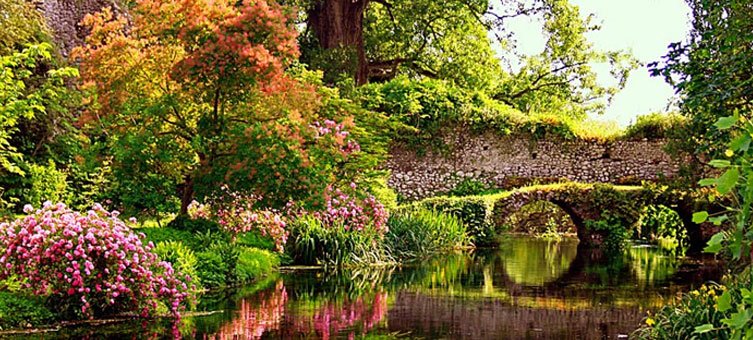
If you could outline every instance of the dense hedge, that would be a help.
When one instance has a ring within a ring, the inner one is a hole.
[[[0,292],[0,330],[12,328],[22,328],[50,324],[55,320],[55,315],[46,307],[44,298],[33,296],[29,296],[13,292]]]

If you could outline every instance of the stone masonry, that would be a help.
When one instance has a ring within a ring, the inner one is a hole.
[[[420,155],[415,147],[399,144],[391,146],[391,157],[385,166],[392,172],[388,184],[406,199],[418,199],[444,193],[452,189],[464,179],[469,178],[481,181],[494,188],[508,188],[522,181],[554,181],[564,179],[581,182],[624,183],[638,183],[642,180],[656,180],[662,177],[674,177],[679,171],[680,161],[674,160],[663,150],[666,140],[621,140],[606,142],[579,140],[548,139],[536,140],[527,135],[512,135],[502,136],[493,132],[477,134],[456,130],[442,136],[448,150],[434,151],[427,147],[425,154]]]

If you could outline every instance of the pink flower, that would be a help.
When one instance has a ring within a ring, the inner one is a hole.
[[[139,295],[129,297],[128,303],[121,304],[119,308],[132,311],[138,310],[148,315],[154,311],[157,300],[163,300],[172,310],[175,316],[179,316],[181,302],[187,297],[185,284],[180,278],[185,276],[161,265],[149,246],[144,246],[139,235],[130,230],[118,217],[118,212],[108,212],[98,205],[85,214],[73,212],[63,204],[45,203],[43,208],[35,212],[33,208],[25,207],[30,215],[1,225],[5,233],[0,232],[0,248],[9,250],[0,260],[4,265],[0,271],[0,280],[13,276],[23,279],[31,292],[41,295],[55,294],[62,299],[76,298],[65,303],[79,304],[83,315],[91,317],[93,304],[116,303],[119,294],[138,290]],[[106,296],[105,291],[118,289],[112,297]],[[169,288],[167,292],[160,290],[165,287]]]

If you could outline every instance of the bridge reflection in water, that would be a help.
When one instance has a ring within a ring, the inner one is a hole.
[[[191,334],[200,338],[333,338],[387,335],[411,338],[493,339],[508,338],[614,338],[631,333],[650,309],[655,309],[678,293],[707,280],[718,278],[718,267],[707,259],[693,258],[682,259],[665,255],[656,248],[634,247],[619,255],[611,257],[578,248],[577,241],[551,242],[528,237],[511,237],[495,250],[479,250],[474,253],[443,256],[412,268],[384,268],[377,270],[346,271],[338,274],[327,274],[316,271],[299,271],[283,275],[272,287],[241,300],[240,309],[229,313],[214,327],[205,327],[199,317]],[[253,309],[253,305],[270,310],[262,314]],[[265,314],[270,320],[261,320]]]

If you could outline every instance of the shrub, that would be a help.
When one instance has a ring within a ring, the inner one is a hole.
[[[462,222],[455,216],[418,207],[414,209],[404,209],[390,216],[388,221],[389,231],[386,235],[385,242],[392,255],[401,258],[417,258],[446,250],[459,248],[469,244]]]
[[[334,224],[326,225],[318,219],[312,216],[302,216],[293,222],[290,229],[291,237],[288,252],[295,263],[310,265],[321,265],[338,267],[356,264],[372,264],[391,260],[383,246],[381,233],[369,227],[361,230],[348,228],[341,224]]]
[[[559,137],[565,139],[575,139],[576,135],[570,125],[569,120],[562,116],[550,114],[538,114],[532,116],[520,126],[519,131],[530,135],[537,139],[543,139],[549,137]]]
[[[74,212],[61,203],[54,205],[46,201],[42,209],[36,210],[28,205],[23,209],[29,215],[9,223],[0,223],[0,249],[4,249],[0,258],[0,281],[15,275],[24,282],[24,288],[38,296],[47,296],[52,307],[64,314],[89,317],[100,316],[130,311],[140,312],[142,316],[153,315],[160,301],[169,306],[174,315],[178,316],[182,302],[186,299],[188,287],[178,278],[182,275],[175,272],[168,262],[160,262],[152,250],[152,244],[144,245],[140,236],[133,232],[119,219],[117,211],[109,212],[97,205],[85,214]]]
[[[398,196],[397,192],[388,186],[386,182],[386,178],[382,177],[375,180],[370,187],[370,192],[372,192],[376,200],[382,204],[387,211],[390,211],[396,209],[398,205]]]
[[[29,164],[26,170],[27,174],[24,181],[27,188],[21,198],[27,203],[38,206],[47,200],[58,202],[63,201],[67,188],[66,175],[57,169],[53,161],[49,160],[48,164]]]
[[[154,249],[154,253],[163,261],[170,262],[175,270],[189,277],[187,281],[192,282],[195,286],[200,286],[199,277],[196,271],[196,267],[198,262],[197,258],[192,250],[179,241],[165,241],[157,243]]]
[[[599,234],[603,235],[603,243],[601,246],[611,254],[616,254],[624,249],[625,243],[629,237],[626,227],[622,220],[607,212],[602,212],[602,218],[598,220],[585,220],[585,226],[587,229]]]
[[[352,182],[350,186],[351,192],[347,193],[339,189],[335,189],[329,186],[325,192],[325,208],[321,211],[315,211],[311,214],[316,218],[326,227],[336,229],[341,227],[346,231],[362,231],[369,229],[383,235],[386,231],[386,225],[388,213],[382,204],[373,196],[369,195],[362,199],[356,197],[356,185]]]
[[[232,285],[238,283],[238,280],[236,275],[236,271],[239,255],[240,257],[240,251],[239,247],[232,243],[219,241],[213,243],[208,249],[219,256],[224,266],[225,270],[223,274],[225,282],[224,285]]]
[[[215,232],[222,230],[219,223],[215,222],[206,218],[200,217],[193,218],[187,215],[177,215],[172,221],[167,224],[167,227],[170,228],[181,231],[185,231],[191,233],[204,233],[208,231]]]
[[[210,204],[203,204],[193,201],[189,206],[189,215],[196,220],[216,220],[221,230],[230,234],[234,240],[239,234],[255,230],[259,232],[264,236],[269,236],[274,240],[276,249],[282,253],[289,233],[285,230],[286,223],[282,215],[274,209],[261,209],[256,206],[262,199],[255,195],[245,195],[232,191],[226,186],[222,186],[220,195],[209,200]],[[209,228],[208,222],[202,222],[203,225],[194,226],[190,223],[187,225],[195,227]]]
[[[160,228],[156,227],[154,228],[139,228],[138,231],[144,234],[146,239],[154,244],[157,244],[161,242],[175,241],[183,244],[192,249],[197,249],[203,245],[199,241],[195,235],[183,230],[179,230],[167,227]]]
[[[625,138],[641,139],[645,138],[650,139],[668,138],[672,132],[683,128],[687,123],[687,119],[686,117],[676,113],[652,113],[650,114],[638,116],[636,122],[628,127],[624,134]]]
[[[487,184],[481,181],[477,180],[473,178],[463,178],[448,194],[451,196],[465,196],[482,194],[490,188]]]
[[[650,241],[657,242],[659,245],[668,250],[681,250],[689,246],[689,237],[686,229],[679,215],[671,209],[663,205],[649,205],[644,208],[640,218],[638,231],[640,237]]]
[[[236,245],[261,249],[265,250],[276,251],[275,241],[270,237],[262,235],[257,231],[250,231],[250,232],[239,234],[236,240]]]
[[[412,204],[412,206],[418,206],[452,215],[460,219],[464,226],[466,231],[476,246],[487,246],[497,244],[497,230],[493,221],[494,203],[497,199],[497,195],[486,195],[484,196],[448,197],[439,197],[429,198]]]
[[[750,309],[746,310],[744,306],[750,306],[750,283],[737,281],[733,281],[728,286],[716,284],[703,285],[698,289],[684,294],[677,300],[664,306],[653,315],[645,317],[642,327],[636,330],[635,338],[648,339],[728,339],[733,338],[731,332],[734,326],[750,331]]]
[[[249,282],[268,275],[271,272],[279,265],[279,260],[278,256],[268,251],[253,248],[241,247],[235,271],[237,279],[241,282]]]
[[[42,325],[49,324],[55,320],[54,314],[45,306],[44,299],[33,296],[27,296],[22,294],[6,292],[0,292],[0,329],[17,328],[29,327],[31,326],[36,327]]]
[[[226,285],[228,281],[226,275],[229,270],[228,264],[224,263],[221,255],[208,249],[207,251],[196,252],[197,262],[198,263],[196,269],[200,282],[206,287],[221,287]]]

